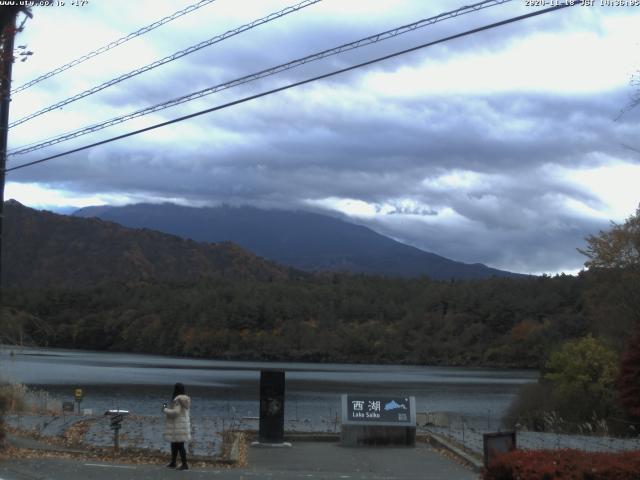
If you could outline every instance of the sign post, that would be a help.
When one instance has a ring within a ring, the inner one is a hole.
[[[66,420],[66,414],[69,413],[73,414],[74,410],[74,403],[69,401],[64,401],[62,404],[62,408],[63,416]]]
[[[82,389],[80,388],[76,388],[74,393],[74,397],[77,404],[77,406],[78,416],[80,413],[80,405],[83,399],[84,394]]]
[[[110,426],[114,433],[114,453],[119,453],[119,432],[121,428],[122,421],[123,421],[125,416],[129,415],[129,410],[120,410],[116,409],[114,410],[108,410],[104,415],[110,417]]]

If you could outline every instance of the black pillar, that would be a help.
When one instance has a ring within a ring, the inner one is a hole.
[[[260,380],[260,408],[259,441],[262,443],[283,443],[284,439],[284,418],[285,396],[285,372],[280,370],[262,370]]]

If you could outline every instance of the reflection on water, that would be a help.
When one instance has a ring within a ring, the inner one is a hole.
[[[193,415],[258,416],[259,375],[260,369],[271,368],[284,369],[287,373],[287,418],[310,419],[315,422],[322,418],[335,418],[339,411],[339,396],[344,393],[368,392],[389,395],[415,395],[417,411],[448,411],[485,419],[489,416],[496,419],[503,414],[520,385],[536,380],[537,372],[532,371],[447,367],[251,362],[225,361],[176,358],[162,356],[70,350],[16,348],[5,346],[0,349],[0,373],[4,378],[47,390],[65,400],[70,400],[76,387],[82,387],[85,392],[84,407],[100,411],[116,407],[128,409],[142,415],[156,414],[171,393],[173,384],[179,381],[186,384],[194,401]]]

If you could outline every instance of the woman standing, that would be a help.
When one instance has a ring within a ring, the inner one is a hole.
[[[191,440],[191,435],[190,416],[189,412],[191,401],[190,397],[185,394],[185,386],[181,383],[176,383],[174,387],[173,398],[170,406],[163,404],[163,412],[166,417],[164,438],[171,443],[171,462],[166,466],[169,468],[176,468],[176,461],[178,453],[180,454],[181,464],[178,470],[187,470],[188,467],[184,442]]]

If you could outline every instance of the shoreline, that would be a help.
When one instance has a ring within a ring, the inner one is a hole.
[[[254,371],[262,366],[266,369],[280,369],[284,365],[300,364],[300,367],[290,369],[290,371],[320,372],[335,371],[351,371],[356,372],[364,368],[389,367],[405,368],[464,369],[481,371],[486,370],[501,370],[515,372],[538,372],[540,368],[533,366],[506,365],[496,364],[476,364],[459,362],[455,363],[437,363],[421,364],[397,362],[379,363],[373,363],[365,361],[346,362],[342,360],[329,360],[311,361],[307,359],[261,359],[241,354],[232,354],[215,357],[163,355],[155,352],[136,352],[121,350],[104,350],[76,349],[64,347],[19,346],[19,345],[0,344],[0,355],[5,349],[12,350],[26,350],[34,352],[44,352],[48,351],[75,354],[83,353],[90,354],[114,354],[171,360],[178,362],[215,362],[218,366],[194,366],[189,368],[202,369],[211,369],[245,371]],[[61,355],[53,353],[20,353],[24,355],[30,355],[44,357],[48,356],[55,357]],[[337,367],[334,371],[330,368],[318,368],[323,365]],[[175,362],[167,365],[175,366]]]

